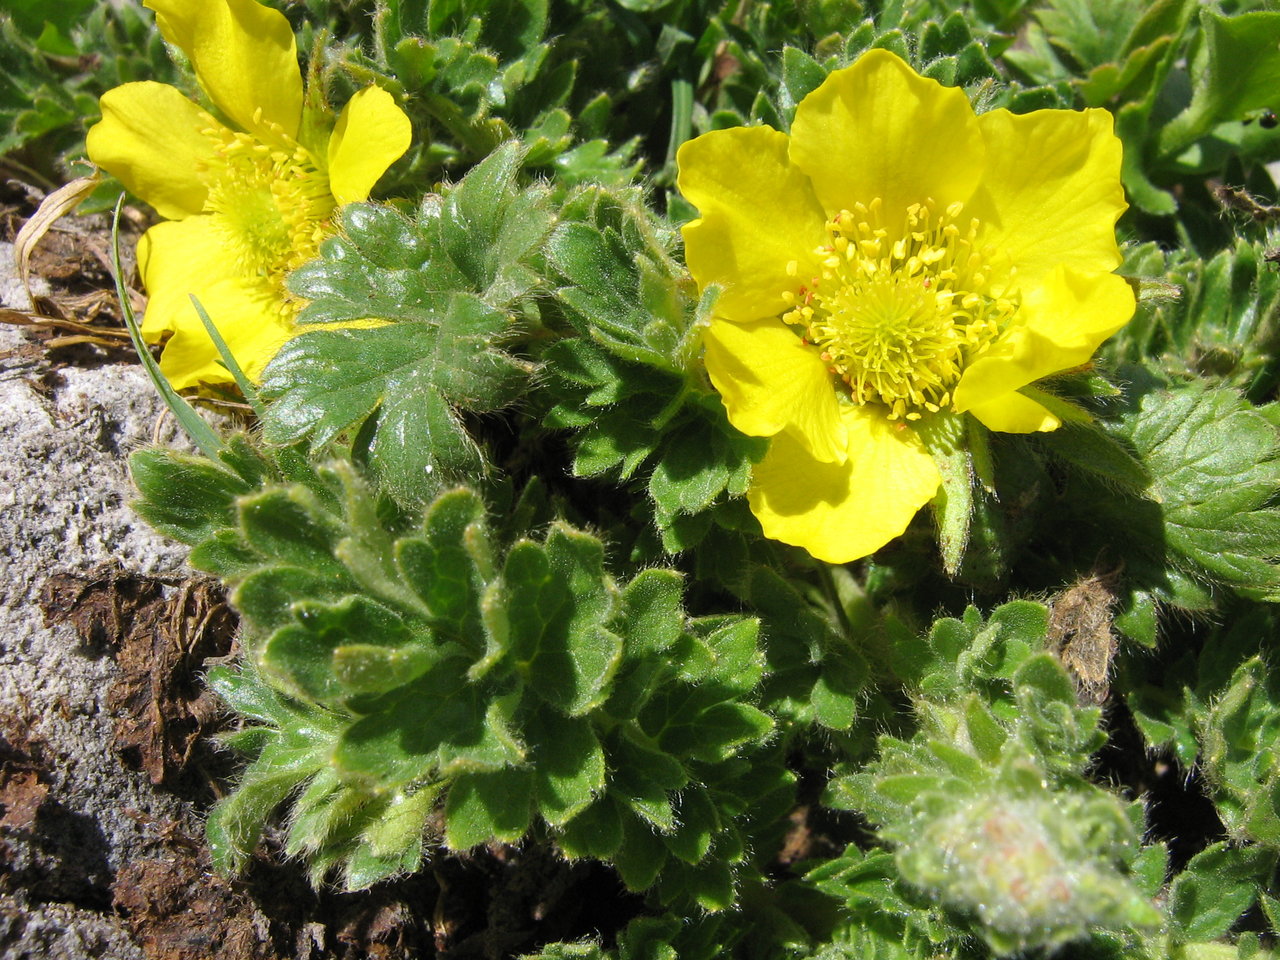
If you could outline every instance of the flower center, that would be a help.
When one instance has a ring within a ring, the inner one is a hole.
[[[964,368],[1006,329],[1021,300],[1011,287],[1012,269],[999,270],[991,261],[992,250],[979,247],[979,220],[961,221],[963,205],[956,202],[940,213],[931,199],[907,208],[904,224],[892,232],[884,226],[880,199],[840,212],[826,223],[831,242],[816,249],[822,272],[807,285],[783,294],[792,307],[781,319],[799,328],[803,338],[817,349],[830,370],[846,384],[853,403],[884,403],[890,419],[916,420],[947,405]],[[798,275],[798,261],[787,266],[788,275]]]
[[[326,174],[317,169],[310,154],[299,145],[290,152],[267,145],[247,134],[224,129],[204,131],[215,143],[215,157],[200,172],[208,188],[205,212],[211,214],[223,237],[225,249],[235,258],[238,273],[265,278],[277,291],[282,313],[292,316],[298,307],[283,284],[288,273],[316,255],[320,242],[332,232],[330,218],[335,206]]]

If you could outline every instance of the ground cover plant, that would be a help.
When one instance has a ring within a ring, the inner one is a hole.
[[[535,932],[487,954],[552,958],[1271,957],[1280,920],[1280,669],[1274,661],[1280,549],[1280,209],[1268,165],[1280,162],[1280,12],[1258,2],[583,0],[166,0],[58,5],[12,1],[3,19],[0,162],[21,175],[101,213],[121,196],[152,213],[136,252],[146,309],[136,322],[121,269],[122,309],[141,356],[195,448],[135,451],[136,511],[223,586],[239,622],[237,651],[204,674],[230,722],[218,742],[238,763],[205,826],[213,866],[230,879],[265,857],[290,858],[316,888],[368,889],[483,850],[536,850],[553,862],[598,864],[613,899],[566,941]],[[231,402],[244,414],[211,427],[200,409]]]

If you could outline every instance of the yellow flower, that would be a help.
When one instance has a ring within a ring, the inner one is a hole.
[[[188,56],[203,90],[230,127],[168,85],[152,82],[127,83],[101,97],[102,119],[88,132],[88,155],[167,219],[142,236],[137,255],[149,300],[142,331],[154,343],[170,332],[160,365],[176,388],[231,381],[189,298],[198,297],[247,374],[254,379],[282,344],[300,330],[293,322],[299,306],[283,287],[286,274],[316,253],[319,242],[332,232],[331,217],[337,205],[366,199],[375,182],[410,145],[410,123],[388,92],[372,86],[355,94],[330,130],[311,110],[304,118],[304,95],[294,36],[285,16],[252,0],[147,0],[163,36]]]
[[[798,106],[790,136],[764,126],[714,131],[685,144],[678,155],[680,189],[702,215],[683,229],[688,267],[700,287],[721,286],[715,317],[705,334],[705,365],[737,430],[773,439],[747,494],[766,536],[799,546],[829,563],[867,556],[902,532],[940,487],[940,473],[917,431],[934,419],[969,413],[992,431],[1029,432],[1056,429],[1058,418],[1018,390],[1040,378],[1087,362],[1100,343],[1131,319],[1135,303],[1128,283],[1112,272],[1121,261],[1113,226],[1126,206],[1120,182],[1121,147],[1105,110],[1043,110],[1020,116],[1001,109],[976,116],[963,91],[921,77],[889,51],[875,50],[830,76]]]

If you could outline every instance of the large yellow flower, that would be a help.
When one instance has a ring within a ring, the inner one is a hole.
[[[186,53],[209,100],[232,126],[228,126],[170,86],[153,82],[127,83],[101,97],[102,119],[88,132],[88,155],[168,220],[149,229],[139,243],[138,260],[149,299],[143,334],[154,343],[170,332],[160,365],[176,388],[231,381],[189,299],[197,295],[246,373],[254,379],[283,343],[298,330],[293,321],[298,308],[284,287],[285,274],[314,255],[321,240],[332,231],[331,216],[337,205],[366,199],[375,182],[410,145],[411,123],[387,92],[372,86],[353,96],[330,130],[331,119],[305,107],[293,31],[283,15],[252,0],[144,0],[155,11],[162,36]]]
[[[705,340],[707,369],[734,426],[746,434],[773,438],[747,494],[766,536],[803,547],[820,559],[840,563],[867,555],[900,534],[941,485],[939,472],[920,435],[932,419],[970,414],[992,431],[1044,432],[1060,425],[1054,414],[1018,391],[1041,377],[1086,363],[1100,343],[1131,319],[1135,303],[1128,283],[1112,272],[1121,261],[1113,227],[1126,206],[1120,182],[1121,147],[1105,110],[1044,110],[1020,116],[1001,109],[976,116],[963,91],[921,77],[887,50],[874,50],[830,76],[798,106],[790,136],[763,126],[714,131],[685,144],[678,155],[680,189],[702,215],[683,229],[687,262],[700,289],[714,283],[722,288]]]

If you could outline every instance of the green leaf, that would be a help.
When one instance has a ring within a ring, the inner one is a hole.
[[[1168,551],[1200,575],[1264,598],[1280,598],[1280,570],[1274,562],[1280,540],[1280,509],[1267,505],[1280,487],[1280,433],[1270,418],[1231,391],[1192,387],[1176,391],[1150,393],[1142,398],[1140,410],[1125,423],[1125,431],[1152,477],[1151,495],[1158,505]]]
[[[526,728],[534,779],[534,795],[539,813],[551,826],[561,826],[587,808],[604,789],[606,782],[605,755],[589,721],[560,717],[553,710],[539,710]]]
[[[757,439],[746,438],[722,427],[718,418],[699,418],[690,420],[667,436],[649,483],[649,491],[654,503],[660,529],[671,525],[679,514],[693,514],[706,510],[722,492],[744,493],[750,473],[750,460],[763,453],[763,444]]]
[[[486,548],[483,504],[471,490],[461,489],[444,493],[433,502],[424,521],[425,538],[407,537],[397,541],[394,552],[398,569],[415,594],[426,604],[436,629],[443,629],[476,652],[484,648],[484,635],[479,613],[487,576],[492,576],[492,561]]]
[[[627,586],[622,595],[624,625],[622,629],[629,649],[636,657],[665,651],[679,639],[684,620],[684,613],[681,607],[683,582],[680,574],[669,570],[651,569],[640,572]]]
[[[132,454],[129,459],[130,474],[142,497],[133,506],[141,517],[162,533],[189,545],[194,545],[213,535],[220,529],[234,525],[236,498],[247,493],[252,489],[244,479],[207,459],[163,450],[142,450]]]
[[[446,826],[446,841],[452,849],[462,851],[494,839],[511,842],[519,839],[529,827],[531,813],[532,781],[528,770],[510,769],[487,773],[465,774],[455,779],[450,788],[445,810]]]
[[[732,755],[738,747],[746,743],[762,740],[772,732],[774,723],[771,717],[754,707],[742,703],[724,702],[710,706],[698,716],[695,725],[699,740],[698,746],[690,753],[696,758],[708,762],[725,759]]]
[[[260,660],[263,669],[280,680],[296,695],[318,701],[341,696],[344,685],[336,674],[332,660],[338,648],[370,640],[389,648],[402,646],[410,640],[411,634],[405,623],[391,610],[367,597],[349,595],[337,603],[329,604],[300,599],[290,606],[297,621],[274,632],[263,648]],[[366,675],[365,684],[387,683],[394,688],[396,673]],[[421,652],[428,662],[416,673],[421,673],[433,658],[424,647]],[[385,649],[389,665],[394,658],[392,649]],[[413,679],[417,674],[403,675],[403,682]],[[347,660],[357,655],[353,649],[348,649]]]
[[[520,744],[513,739],[500,715],[493,712],[475,687],[466,682],[464,664],[454,659],[437,664],[420,678],[376,702],[368,714],[344,729],[334,753],[334,761],[345,774],[374,786],[390,787],[431,778],[435,770],[440,774],[499,770],[525,759]]]
[[[959,572],[969,541],[971,520],[974,510],[974,476],[970,454],[964,442],[965,417],[941,416],[924,421],[929,425],[918,432],[938,468],[941,481],[939,491],[932,504],[938,529],[939,547],[948,576],[955,577]]]
[[[1013,679],[1015,687],[1033,689],[1038,697],[1067,704],[1074,704],[1076,700],[1075,687],[1070,677],[1057,658],[1046,653],[1036,655],[1028,659],[1020,666]]]
[[[1146,467],[1126,446],[1094,424],[1078,422],[1063,422],[1059,429],[1037,436],[1037,440],[1052,454],[1096,475],[1100,478],[1130,492],[1139,494],[1147,488],[1152,479]]]
[[[241,498],[238,502],[239,525],[249,546],[275,562],[298,567],[321,576],[340,577],[345,571],[333,552],[342,527],[319,506],[308,492],[298,487],[287,490],[274,490]]]
[[[571,716],[580,715],[600,703],[607,695],[607,683],[619,665],[622,649],[621,639],[604,627],[612,612],[614,597],[602,583],[603,552],[599,541],[561,526],[548,535],[546,547],[530,542],[519,544],[510,551],[504,571],[508,600],[507,620],[511,630],[511,653],[539,696]]]
[[[1207,941],[1222,936],[1257,899],[1260,882],[1275,868],[1275,854],[1258,848],[1234,848],[1225,843],[1217,843],[1196,855],[1173,881],[1169,891],[1169,915],[1181,939],[1189,941]]]
[[[350,585],[341,578],[336,579],[299,568],[284,566],[275,566],[253,573],[238,585],[232,596],[234,604],[252,627],[265,634],[294,623],[293,604],[301,598],[326,601],[338,599]]]
[[[421,864],[423,852],[423,837],[428,819],[434,810],[437,794],[432,787],[395,794],[361,832],[359,843],[345,870],[348,890],[363,889],[390,877],[415,871]]]
[[[341,688],[352,694],[382,694],[415,680],[436,663],[435,652],[420,644],[408,644],[392,649],[380,644],[360,643],[348,643],[333,649],[332,674]]]
[[[1115,60],[1121,55],[1125,39],[1135,27],[1144,10],[1140,5],[1091,3],[1087,0],[1050,0],[1034,14],[1053,42],[1066,49],[1076,61],[1088,68]]]
[[[1164,886],[1168,870],[1169,852],[1165,843],[1157,842],[1143,847],[1131,866],[1131,874],[1135,883],[1145,896],[1155,898]]]
[[[643,737],[630,730],[629,734],[615,735],[608,740],[607,751],[614,771],[609,786],[610,794],[625,802],[634,813],[663,832],[670,832],[676,827],[670,793],[687,785],[689,777],[680,762],[671,755],[641,741]]]
[[[1159,147],[1161,155],[1174,156],[1222,121],[1242,119],[1247,111],[1273,107],[1275,91],[1280,82],[1280,12],[1262,11],[1227,16],[1208,8],[1200,8],[1200,18],[1207,58],[1203,73],[1193,79],[1193,97],[1187,109],[1171,121],[1160,134]]]
[[[653,833],[647,825],[633,818],[624,818],[623,823],[623,841],[613,858],[614,865],[624,883],[630,890],[641,891],[651,886],[657,878],[667,858],[667,850],[661,839]]]
[[[563,825],[559,844],[570,857],[592,857],[604,860],[611,860],[623,843],[623,819],[615,802],[607,799],[594,803]]]
[[[794,46],[784,46],[782,53],[781,63],[780,104],[784,111],[793,111],[800,102],[826,79],[827,71],[809,55]]]
[[[714,837],[722,828],[722,823],[717,807],[705,789],[700,787],[691,787],[681,793],[675,812],[679,826],[672,834],[663,837],[663,842],[675,856],[692,865],[701,862],[710,851]]]
[[[537,276],[526,264],[545,239],[553,223],[542,190],[517,190],[516,179],[525,159],[522,146],[511,141],[495,150],[455,187],[445,193],[439,207],[428,204],[423,211],[436,219],[440,247],[486,301],[496,306],[509,304],[528,292],[537,281]]]
[[[436,324],[401,324],[361,330],[316,331],[291,340],[277,355],[263,379],[263,395],[271,399],[263,435],[272,443],[292,443],[308,437],[313,450],[323,446],[344,432],[364,426],[370,467],[392,492],[407,503],[425,503],[444,477],[467,477],[479,471],[480,454],[458,417],[457,410],[483,412],[498,409],[513,400],[523,385],[527,369],[496,346],[511,333],[509,319],[470,294],[456,294]]]
[[[702,641],[712,657],[706,669],[700,672],[698,679],[702,682],[714,681],[723,691],[744,695],[754,688],[763,677],[765,665],[759,644],[760,622],[754,619],[734,618],[721,625],[718,618],[707,618],[707,621],[695,621],[694,627],[708,626],[710,630],[702,635]]]
[[[965,719],[968,738],[979,758],[985,763],[992,764],[998,761],[1007,738],[1005,730],[976,695],[970,697],[965,705]]]

